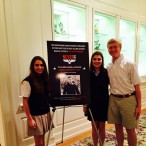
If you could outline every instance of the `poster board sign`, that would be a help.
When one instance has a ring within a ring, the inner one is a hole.
[[[54,106],[59,106],[76,105],[89,104],[90,102],[90,89],[89,66],[88,43],[86,42],[72,42],[52,41],[47,41],[48,64],[49,70],[49,74],[51,90],[50,92],[51,98],[51,104]]]

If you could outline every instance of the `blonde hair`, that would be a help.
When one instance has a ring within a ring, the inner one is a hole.
[[[121,49],[122,47],[122,43],[120,39],[113,38],[111,39],[107,42],[107,49],[109,45],[109,44],[113,43],[117,43]]]

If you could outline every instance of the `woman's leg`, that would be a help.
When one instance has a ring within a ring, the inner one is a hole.
[[[100,146],[103,146],[105,138],[105,122],[99,122],[99,130],[100,142]]]
[[[98,131],[99,127],[99,123],[95,121],[95,125],[93,121],[91,122],[92,128],[92,137],[94,145],[94,146],[98,146],[98,138],[99,140],[98,135],[96,129],[97,128]],[[95,127],[96,124],[96,128]]]
[[[35,146],[45,146],[44,135],[35,135],[34,138],[35,142]]]

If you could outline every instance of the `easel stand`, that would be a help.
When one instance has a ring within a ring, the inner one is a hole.
[[[51,121],[49,131],[47,139],[46,146],[48,146],[51,134],[51,132],[53,124],[53,120],[56,109],[56,107],[52,107],[52,112],[53,112],[51,117]],[[63,138],[64,134],[63,136],[64,132],[64,126],[65,112],[65,106],[63,106],[63,120],[62,133],[62,139],[61,143],[63,143]],[[61,106],[60,108],[62,108]]]
[[[47,139],[46,146],[48,146],[50,138],[52,126],[53,126],[53,122],[54,114],[56,110],[56,107],[53,107],[52,112],[53,112],[51,117],[51,121],[49,131]],[[96,126],[96,123],[95,122],[90,108],[88,108],[90,115],[95,127],[97,135],[99,139],[99,142],[100,146],[104,146],[104,142],[103,144],[100,138],[98,130]],[[61,143],[63,143],[64,130],[64,126],[65,112],[65,106],[63,106],[63,120],[62,133],[62,139]],[[78,106],[76,107],[80,107],[82,106]]]

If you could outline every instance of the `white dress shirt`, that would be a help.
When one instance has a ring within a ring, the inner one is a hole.
[[[136,66],[137,65],[126,58],[122,55],[121,57],[116,60],[115,61],[114,63],[110,63],[107,68],[108,74],[110,81],[110,92],[113,94],[129,94],[135,91],[134,85],[140,84],[140,80]]]

